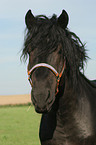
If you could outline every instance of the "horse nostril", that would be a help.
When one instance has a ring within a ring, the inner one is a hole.
[[[50,96],[50,90],[48,90],[48,94],[45,101],[47,102]]]

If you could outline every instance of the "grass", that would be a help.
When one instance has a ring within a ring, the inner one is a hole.
[[[40,118],[41,116],[34,111],[34,107],[31,107],[29,111],[27,111],[27,110],[29,106],[9,106],[7,107],[0,107],[0,145],[40,145],[39,138],[39,130]]]

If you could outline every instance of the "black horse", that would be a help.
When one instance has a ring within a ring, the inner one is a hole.
[[[32,88],[31,98],[35,108],[36,112],[44,114],[42,116],[40,128],[40,140],[42,145],[96,145],[96,81],[89,81],[84,75],[84,66],[86,63],[88,57],[85,50],[85,45],[81,41],[77,35],[70,31],[67,27],[69,19],[68,15],[64,9],[58,19],[56,15],[54,15],[51,18],[41,15],[34,17],[30,9],[26,15],[25,20],[27,28],[27,33],[25,38],[24,47],[22,53],[23,58],[27,59],[29,56],[28,72],[29,78]]]

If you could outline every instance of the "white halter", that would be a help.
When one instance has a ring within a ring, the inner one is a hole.
[[[61,78],[63,73],[65,69],[65,63],[66,63],[64,60],[64,64],[62,69],[59,75],[58,71],[54,68],[54,67],[46,63],[40,63],[33,66],[28,72],[28,79],[32,87],[33,87],[32,78],[31,80],[31,75],[35,70],[37,68],[41,67],[45,67],[52,71],[57,78],[57,88],[56,92],[57,90],[56,95],[59,91],[58,86],[59,86],[60,78]]]

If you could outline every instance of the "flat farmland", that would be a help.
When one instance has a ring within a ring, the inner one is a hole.
[[[12,105],[25,104],[31,103],[31,98],[29,94],[25,94],[27,95],[12,95],[4,96],[0,96],[0,106],[3,105]]]

